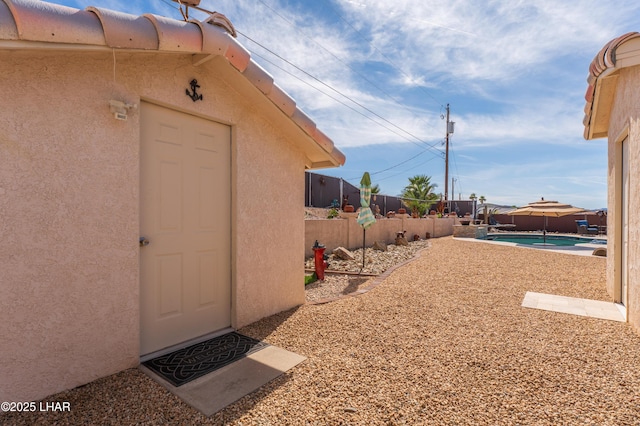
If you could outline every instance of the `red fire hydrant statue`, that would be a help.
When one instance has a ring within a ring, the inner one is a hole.
[[[327,266],[327,262],[325,261],[324,256],[325,246],[321,244],[316,240],[314,245],[312,248],[314,252],[315,269],[316,275],[318,280],[324,280],[324,271]]]

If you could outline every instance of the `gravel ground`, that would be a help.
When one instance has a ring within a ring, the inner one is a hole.
[[[362,295],[320,305],[307,305],[264,319],[240,330],[245,334],[309,357],[305,362],[208,419],[178,400],[135,368],[70,391],[50,397],[46,401],[70,401],[72,413],[12,413],[0,418],[1,424],[100,424],[361,425],[427,424],[432,425],[637,425],[640,421],[640,338],[627,324],[530,309],[520,307],[526,291],[605,300],[605,259],[462,241],[449,237],[430,240],[430,246],[419,258],[395,270],[374,289]]]

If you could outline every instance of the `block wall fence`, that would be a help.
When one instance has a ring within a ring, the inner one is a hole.
[[[325,246],[328,254],[337,247],[344,247],[351,250],[361,248],[363,244],[363,229],[356,221],[357,213],[342,213],[342,217],[331,219],[313,219],[305,220],[305,257],[313,256],[312,247],[316,240]],[[406,231],[406,237],[410,242],[415,234],[424,240],[428,231],[431,238],[453,235],[453,225],[458,223],[457,218],[448,217],[442,218],[421,218],[401,217],[397,214],[395,218],[386,218],[378,219],[376,223],[366,230],[365,239],[365,246],[370,247],[376,241],[388,244],[394,243],[398,232]]]

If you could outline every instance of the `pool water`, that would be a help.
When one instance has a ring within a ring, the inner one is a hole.
[[[526,245],[541,245],[545,244],[545,241],[542,235],[504,235],[489,235],[483,239],[493,241],[508,242]],[[587,243],[596,244],[606,244],[606,240],[599,239],[595,240],[591,238],[564,236],[547,235],[546,238],[546,245],[563,246],[574,246],[577,244],[583,244]]]

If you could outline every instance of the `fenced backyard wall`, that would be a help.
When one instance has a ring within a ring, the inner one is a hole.
[[[347,197],[349,204],[353,205],[356,210],[360,207],[360,189],[341,178],[317,174],[318,173],[305,172],[305,207],[319,207],[323,208],[330,207],[334,201],[341,205],[343,197]],[[384,216],[390,211],[397,212],[400,208],[404,207],[400,197],[388,195],[380,194],[371,200],[371,207],[375,212],[375,204],[380,208],[380,213]],[[445,211],[455,211],[462,216],[467,213],[473,214],[474,202],[470,200],[449,200]],[[429,210],[435,209],[436,202],[429,207]]]
[[[423,240],[429,232],[431,238],[453,235],[454,231],[454,225],[460,225],[459,219],[452,217],[437,218],[432,216],[425,218],[412,218],[407,215],[397,215],[393,218],[381,218],[365,232],[365,246],[370,247],[376,241],[388,244],[394,243],[398,232],[406,231],[406,237],[410,242],[416,234]],[[351,250],[361,248],[363,244],[363,231],[356,221],[357,213],[341,213],[342,217],[333,219],[311,219],[305,220],[305,257],[313,256],[312,247],[317,240],[326,247],[328,253],[338,247],[344,247]],[[547,232],[572,233],[577,233],[576,220],[588,220],[589,224],[602,227],[602,232],[606,233],[607,215],[599,216],[594,213],[586,213],[560,217],[547,217]],[[543,217],[519,216],[511,216],[504,214],[493,215],[497,222],[501,224],[515,224],[514,228],[508,228],[509,231],[542,231]]]
[[[310,207],[329,207],[335,202],[341,205],[343,197],[347,197],[349,204],[353,205],[356,210],[360,207],[360,192],[359,188],[340,178],[322,175],[314,173],[305,172],[305,206]],[[384,195],[377,195],[375,201],[371,200],[372,208],[375,203],[380,207],[381,214],[385,215],[390,211],[396,211],[403,206],[399,197]]]
[[[344,217],[332,219],[315,219],[305,220],[305,257],[313,256],[312,247],[316,240],[321,244],[325,245],[327,254],[338,247],[344,247],[351,250],[361,248],[363,244],[363,230],[356,221],[357,213],[342,213]],[[457,218],[413,218],[396,215],[396,218],[382,218],[366,230],[365,241],[365,246],[370,247],[376,241],[388,244],[394,243],[398,232],[406,231],[406,237],[410,242],[415,234],[423,240],[428,232],[432,238],[453,235],[453,225],[457,223]]]
[[[576,233],[577,229],[576,220],[587,220],[590,226],[599,226],[604,234],[606,230],[607,220],[607,215],[599,215],[595,213],[589,212],[587,213],[582,213],[560,217],[550,217],[546,218],[546,228],[547,232],[569,233]],[[511,231],[542,231],[545,218],[537,216],[510,216],[506,214],[497,214],[492,216],[498,224],[513,224],[516,226]],[[478,216],[482,219],[482,213]]]

